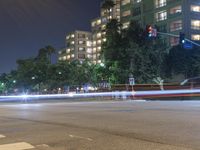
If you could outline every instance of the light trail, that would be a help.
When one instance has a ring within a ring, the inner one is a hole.
[[[0,101],[5,100],[5,99],[9,101],[10,100],[21,100],[38,99],[53,99],[72,98],[78,98],[97,97],[117,97],[121,96],[122,97],[124,96],[129,97],[127,96],[138,97],[161,97],[164,95],[170,97],[177,95],[179,96],[187,94],[200,94],[200,89],[187,89],[189,90],[183,89],[185,90],[167,90],[159,91],[161,90],[155,91],[124,91],[106,92],[88,93],[77,93],[61,94],[57,94],[39,95],[20,95],[14,96],[16,95],[10,96],[0,96]]]

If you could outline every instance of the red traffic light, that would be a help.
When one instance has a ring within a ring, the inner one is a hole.
[[[157,37],[157,29],[153,28],[151,25],[147,25],[146,28],[146,33],[148,37]]]

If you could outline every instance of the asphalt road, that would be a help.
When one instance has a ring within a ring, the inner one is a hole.
[[[61,103],[17,104],[0,104],[0,150],[23,150],[27,149],[48,150],[192,150],[192,149],[196,150],[200,149],[200,102],[183,102],[179,101],[167,102],[142,102],[124,101],[116,102],[74,102]]]

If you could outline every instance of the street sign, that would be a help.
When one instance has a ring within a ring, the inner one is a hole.
[[[190,42],[186,41],[183,46],[185,49],[193,49],[193,44]]]
[[[135,86],[135,79],[133,78],[129,78],[129,84],[133,86],[134,84]]]

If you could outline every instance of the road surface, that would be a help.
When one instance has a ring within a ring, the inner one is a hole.
[[[0,150],[23,150],[27,149],[36,150],[192,150],[196,150],[200,149],[200,102],[183,102],[179,101],[167,102],[155,102],[149,101],[145,102],[141,101],[136,102],[130,101],[111,101],[109,102],[78,102],[26,104],[0,104]]]

